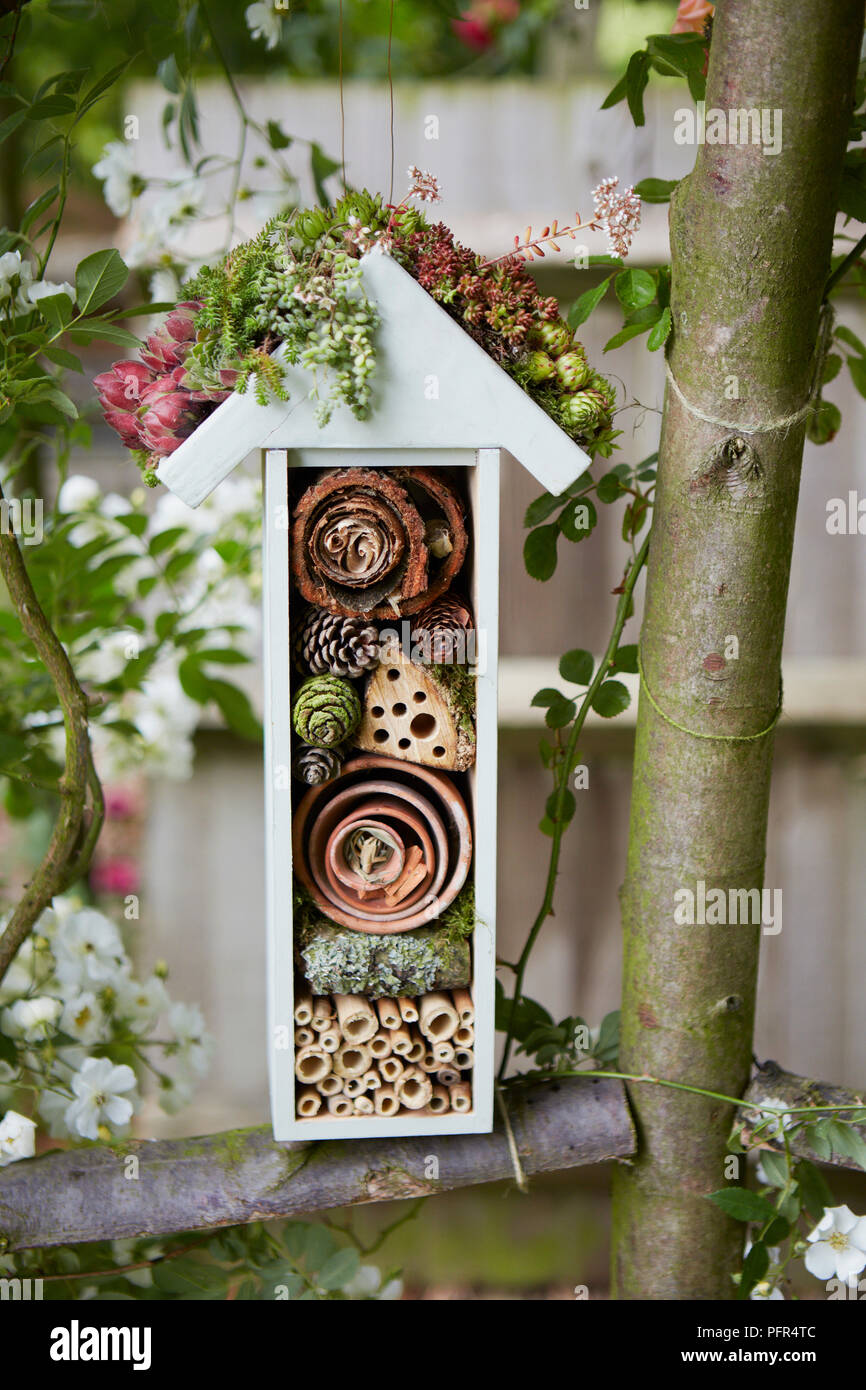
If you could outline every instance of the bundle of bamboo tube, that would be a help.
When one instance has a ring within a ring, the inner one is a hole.
[[[314,996],[303,985],[296,990],[294,1014],[295,1042],[296,1107],[299,1118],[311,1118],[321,1113],[341,1119],[357,1115],[434,1115],[469,1112],[472,1107],[471,1071],[474,1066],[474,1007],[469,989],[430,993],[414,998],[385,998],[374,1001],[354,995]]]

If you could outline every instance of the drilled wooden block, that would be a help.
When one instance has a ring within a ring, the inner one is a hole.
[[[365,691],[362,720],[354,739],[357,746],[367,751],[380,753],[444,770],[466,771],[473,764],[475,756],[475,739],[468,720],[461,722],[459,714],[452,711],[444,691],[427,668],[410,660],[395,646],[383,653],[384,659],[369,680]]]

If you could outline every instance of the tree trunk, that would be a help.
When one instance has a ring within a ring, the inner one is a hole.
[[[673,195],[671,212],[673,332],[663,426],[642,641],[644,678],[638,715],[628,861],[622,900],[625,943],[621,1065],[626,1072],[648,1073],[740,1096],[749,1076],[760,926],[676,923],[677,891],[746,890],[762,887],[774,720],[780,697],[780,659],[807,406],[812,390],[822,304],[864,16],[862,0],[727,0],[716,9],[707,88],[708,131],[713,110],[768,109],[782,134],[782,152],[771,154],[751,142],[701,145],[694,170]],[[615,1176],[613,1282],[621,1299],[726,1299],[734,1296],[731,1273],[742,1264],[743,1230],[704,1198],[724,1184],[723,1159],[733,1116],[729,1106],[661,1088],[636,1086],[630,1091],[639,1133],[639,1159]]]

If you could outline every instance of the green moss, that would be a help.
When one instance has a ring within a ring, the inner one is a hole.
[[[476,679],[467,666],[459,664],[434,664],[429,667],[432,676],[445,694],[449,706],[460,727],[472,738],[475,733],[476,691]]]

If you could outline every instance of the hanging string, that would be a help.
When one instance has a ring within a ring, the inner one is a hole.
[[[502,1118],[509,1154],[512,1164],[516,1186],[520,1192],[526,1194],[529,1190],[529,1185],[521,1163],[518,1147],[502,1090],[499,1085],[495,1084],[496,1099]]]
[[[343,194],[347,192],[346,177],[345,148],[345,122],[343,76],[343,0],[339,0],[338,51],[340,112],[341,171]]]
[[[390,0],[388,47],[387,59],[390,109],[390,169],[389,204],[393,204],[394,187],[395,144],[394,133],[394,99],[392,65],[392,49],[394,10],[394,0]]]
[[[770,722],[764,729],[752,734],[716,734],[694,730],[676,721],[667,714],[657,701],[649,687],[645,674],[640,646],[637,647],[637,665],[643,689],[653,709],[668,724],[679,731],[693,737],[710,741],[731,742],[748,742],[761,740],[769,735],[775,728],[780,720],[783,708],[783,688],[781,674],[779,685],[779,698],[776,710]]]

